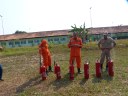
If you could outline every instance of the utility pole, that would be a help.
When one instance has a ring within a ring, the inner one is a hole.
[[[3,33],[3,45],[5,41],[4,31],[3,20],[2,16],[3,17],[4,16],[0,15],[2,23],[2,27]]]
[[[91,28],[92,26],[92,16],[91,11],[92,7],[90,7],[90,16]]]
[[[2,17],[4,16],[0,15],[2,23],[2,24],[3,36],[4,34],[4,29],[3,22],[3,18]]]
[[[92,12],[91,12],[92,7],[90,7],[90,22],[91,22],[90,32],[92,36]],[[91,36],[91,37],[93,37]],[[92,39],[92,38],[91,39]]]

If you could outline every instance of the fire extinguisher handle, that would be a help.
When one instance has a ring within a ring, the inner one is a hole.
[[[100,59],[100,57],[97,57],[96,61],[98,62]]]

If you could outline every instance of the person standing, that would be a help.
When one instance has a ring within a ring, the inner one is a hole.
[[[108,37],[108,34],[103,34],[103,38],[99,40],[98,44],[99,50],[100,48],[102,52],[101,55],[100,61],[101,67],[101,71],[103,68],[103,64],[106,56],[106,72],[108,69],[108,62],[111,57],[110,54],[110,50],[114,47],[116,46],[116,42],[110,37]]]
[[[3,81],[2,76],[3,72],[2,65],[0,63],[0,81]]]
[[[48,44],[46,40],[43,39],[40,45],[39,46],[39,54],[41,55],[43,62],[44,66],[45,66],[47,71],[52,72],[51,61],[51,56],[50,52],[48,48]]]
[[[78,74],[81,74],[82,73],[80,69],[81,67],[81,54],[82,42],[81,38],[79,38],[77,33],[75,32],[74,31],[73,36],[70,40],[68,44],[68,46],[70,49],[70,58],[69,62],[71,65],[74,61],[75,60],[76,60],[77,66]]]

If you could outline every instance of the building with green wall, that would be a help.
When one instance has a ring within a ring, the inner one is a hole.
[[[42,39],[46,39],[50,45],[50,43],[57,44],[63,44],[68,42],[69,40],[69,34],[68,30],[58,30],[56,31],[45,31],[39,32],[25,33],[17,34],[1,35],[0,38],[0,46],[3,46],[9,48],[17,47],[28,46],[35,46],[39,45]]]
[[[106,33],[111,37],[114,39],[128,39],[128,26],[114,26],[110,27],[102,27],[92,28],[88,28],[89,33],[88,31],[89,35],[88,33],[88,40],[91,39],[89,40],[96,41],[102,38],[104,33]]]
[[[68,29],[66,30],[57,30],[49,31],[33,32],[29,33],[15,34],[4,35],[0,35],[0,46],[3,46],[9,48],[17,47],[28,46],[35,46],[39,45],[42,39],[46,39],[48,41],[49,45],[50,43],[55,44],[65,44],[69,42],[70,37],[71,33],[69,32],[70,30]],[[88,35],[86,39],[86,41],[97,41],[102,38],[104,33],[106,33],[114,39],[128,39],[128,26],[112,26],[110,27],[103,27],[91,28],[87,28],[88,30]]]

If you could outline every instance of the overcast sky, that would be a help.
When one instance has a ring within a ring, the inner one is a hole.
[[[76,24],[78,26],[82,25],[85,21],[86,28],[93,27],[115,26],[122,25],[128,25],[128,3],[124,0],[0,0],[0,14],[2,18],[0,16],[0,35],[6,34],[10,34],[15,33],[16,30],[29,32],[33,32],[51,30],[55,30],[70,29],[72,25]],[[3,32],[2,25],[2,19],[3,21],[3,26],[4,30]]]

